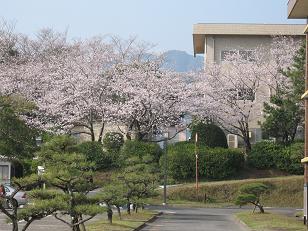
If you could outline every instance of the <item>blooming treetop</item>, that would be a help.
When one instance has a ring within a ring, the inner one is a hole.
[[[208,63],[203,73],[199,73],[195,86],[196,97],[199,100],[194,100],[191,105],[193,114],[201,118],[211,118],[225,129],[229,133],[238,135],[243,138],[247,152],[251,147],[249,139],[249,126],[252,122],[257,123],[263,110],[263,102],[268,101],[271,93],[275,91],[278,87],[288,87],[288,82],[281,72],[292,63],[293,57],[300,44],[290,38],[274,38],[270,49],[258,48],[249,56],[244,56],[238,52],[233,52],[228,55],[222,63]]]

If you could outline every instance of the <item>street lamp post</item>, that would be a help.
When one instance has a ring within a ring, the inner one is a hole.
[[[169,133],[167,132],[165,133],[164,134],[164,139],[165,137],[164,144],[164,150],[165,148],[164,153],[164,188],[163,201],[163,205],[166,205],[167,203],[167,177],[168,161],[167,155],[168,153],[168,145],[167,147],[168,143]]]
[[[195,166],[196,172],[195,174],[196,178],[196,195],[198,201],[198,196],[199,192],[198,194],[199,189],[198,174],[198,152],[197,147],[198,137],[198,133],[196,133],[195,136],[195,157],[196,161],[195,165],[197,166]]]

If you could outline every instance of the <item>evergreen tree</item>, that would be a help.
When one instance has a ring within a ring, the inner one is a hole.
[[[305,91],[305,45],[303,45],[298,51],[295,56],[292,66],[282,73],[289,79],[291,84],[291,88],[282,88],[276,89],[275,95],[271,96],[270,103],[264,103],[265,121],[262,125],[263,132],[267,135],[276,138],[280,142],[281,142],[286,146],[294,141],[297,129],[298,126],[303,123],[304,117],[304,112],[303,101],[301,100],[301,96]]]
[[[28,113],[31,109],[32,105],[27,102],[23,99],[19,97],[6,97],[0,96],[0,155],[9,158],[14,158],[20,161],[25,158],[31,158],[36,148],[35,139],[36,134],[35,130],[31,129],[19,118],[19,114]]]

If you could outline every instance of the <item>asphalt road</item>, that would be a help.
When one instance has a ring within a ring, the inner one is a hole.
[[[151,223],[147,223],[145,227],[141,230],[146,231],[209,231],[242,231],[247,230],[234,219],[234,213],[240,212],[247,209],[232,208],[228,209],[210,208],[173,208],[171,207],[167,208],[163,208],[159,207],[154,209],[164,212],[155,221]],[[295,210],[293,209],[272,209],[276,212],[286,214],[294,214]]]
[[[156,220],[152,223],[148,223],[145,228],[141,229],[144,231],[156,231],[160,230],[167,231],[216,231],[239,231],[244,230],[234,219],[230,210],[214,209],[203,209],[198,208],[190,209],[180,209],[171,208],[162,210],[163,214]]]
[[[247,209],[251,211],[251,208],[226,208],[222,209],[218,208],[180,208],[157,206],[158,207],[150,206],[152,210],[162,211],[163,215],[159,216],[158,219],[151,223],[147,223],[147,224],[143,231],[159,231],[157,230],[166,231],[219,231],[244,231],[243,227],[234,219],[233,214]],[[33,222],[29,228],[29,231],[40,231],[44,230],[53,231],[60,231],[71,230],[65,224],[57,220],[52,216],[50,216]],[[11,231],[12,227],[11,225],[6,223],[6,216],[0,212],[0,231]],[[286,215],[293,215],[297,211],[294,209],[270,209],[266,208],[266,212],[271,210]],[[96,216],[91,222],[101,219],[103,216]],[[21,227],[25,224],[22,222],[18,224]]]

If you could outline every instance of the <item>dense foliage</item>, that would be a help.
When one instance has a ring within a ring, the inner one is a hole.
[[[253,211],[255,211],[255,208],[258,207],[261,213],[264,213],[264,209],[263,206],[260,201],[260,196],[266,192],[269,189],[268,186],[262,183],[249,183],[251,184],[246,184],[241,186],[239,192],[240,190],[240,193],[237,198],[236,200],[236,204],[240,205],[253,204],[255,207]]]
[[[192,137],[191,141],[194,142],[195,134],[198,133],[198,143],[202,145],[205,145],[212,148],[217,147],[228,148],[228,146],[226,136],[223,131],[220,127],[214,124],[210,123],[196,122],[198,123],[193,124],[191,128],[192,133]]]
[[[95,169],[97,170],[101,170],[111,168],[114,164],[114,157],[108,153],[103,151],[103,146],[100,142],[94,141],[87,141],[89,142],[84,142],[80,144],[77,146],[78,152],[79,152],[85,155],[88,161],[95,163]]]
[[[211,179],[224,179],[233,176],[243,165],[244,161],[244,157],[243,153],[239,150],[232,149],[214,148],[208,148],[205,146],[199,146],[198,149],[199,169],[199,173],[200,177],[205,177]],[[195,176],[195,148],[194,144],[187,142],[181,142],[176,144],[168,146],[168,161],[169,175],[175,179],[180,180],[192,178]],[[163,156],[160,161],[161,167],[164,162]]]
[[[264,104],[265,120],[262,125],[262,128],[265,134],[269,136],[274,137],[280,142],[287,145],[293,142],[295,138],[297,127],[303,123],[304,119],[304,114],[303,101],[300,99],[305,90],[305,45],[303,44],[294,57],[292,65],[285,71],[283,73],[288,79],[291,84],[289,86],[276,89],[275,95],[271,96],[270,103],[265,102]]]
[[[247,159],[250,166],[254,167],[258,169],[263,169],[276,168],[283,171],[287,172],[291,174],[302,174],[304,168],[301,163],[301,159],[304,158],[304,143],[294,143],[288,146],[284,146],[271,142],[267,141],[263,141],[256,144],[252,147],[252,150],[249,154]]]
[[[126,140],[121,150],[121,155],[123,158],[127,158],[136,156],[140,158],[141,158],[148,155],[152,157],[155,162],[158,162],[162,153],[162,151],[161,149],[157,143],[152,143],[135,140]]]
[[[36,147],[35,139],[36,135],[35,131],[27,126],[24,121],[21,120],[18,115],[20,113],[24,113],[29,110],[30,105],[27,105],[27,102],[20,98],[6,97],[0,97],[0,155],[5,156],[9,158],[17,158],[21,161],[22,159],[32,157]]]
[[[122,134],[117,132],[110,132],[106,133],[103,139],[103,145],[107,152],[119,152],[120,148],[123,146],[124,142],[124,138]]]
[[[303,174],[304,170],[304,167],[302,163],[301,164],[301,159],[304,158],[304,143],[294,143],[289,146],[286,147],[274,157],[274,160],[277,168],[281,170],[285,171],[291,174],[295,174],[299,175]]]
[[[276,165],[274,161],[274,158],[279,155],[282,150],[281,146],[273,142],[265,141],[261,141],[263,142],[259,142],[253,146],[251,151],[248,155],[247,160],[249,165],[258,169],[265,169],[275,167]]]

